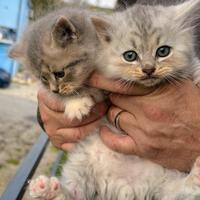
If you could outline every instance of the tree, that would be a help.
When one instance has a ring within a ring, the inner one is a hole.
[[[62,0],[30,0],[30,5],[32,13],[31,14],[31,19],[34,20],[35,20],[49,12],[62,5]]]

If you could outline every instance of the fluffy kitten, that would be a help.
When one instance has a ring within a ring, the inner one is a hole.
[[[128,82],[132,82],[141,84],[146,87],[157,85],[164,81],[173,82],[193,77],[195,84],[199,82],[200,63],[195,53],[194,32],[194,21],[200,18],[195,11],[199,11],[199,1],[187,1],[185,4],[167,7],[161,6],[136,5],[124,12],[116,14],[110,28],[107,32],[108,36],[111,38],[110,43],[103,42],[104,46],[104,51],[100,55],[99,59],[104,61],[105,66],[98,69],[107,77],[112,78],[121,79]]]
[[[137,82],[147,87],[160,84],[164,80],[170,81],[176,79],[188,78],[198,66],[193,49],[194,47],[190,15],[199,4],[199,0],[192,0],[180,5],[167,7],[159,6],[147,6],[137,5],[122,13],[118,13],[112,17],[108,17],[108,22],[99,19],[98,23],[94,23],[98,32],[98,35],[104,46],[102,56],[98,59],[103,61],[104,67],[98,69],[104,74],[111,78],[121,79],[128,82]],[[41,176],[30,182],[30,193],[32,197],[40,199],[92,200],[180,200],[194,200],[200,198],[200,159],[197,159],[191,172],[188,174],[181,173],[177,171],[165,169],[161,166],[136,156],[119,154],[108,149],[102,142],[98,135],[98,129],[96,131],[78,144],[72,153],[70,153],[68,162],[63,167],[63,172],[61,178],[61,187],[58,180],[55,177],[49,178]],[[108,23],[111,23],[109,28]]]
[[[62,99],[65,106],[65,113],[69,119],[77,118],[81,120],[83,116],[88,114],[94,104],[102,99],[101,93],[97,90],[93,88],[86,87],[86,80],[98,64],[95,59],[99,48],[99,42],[89,13],[83,10],[65,8],[54,12],[44,17],[30,25],[30,26],[23,36],[20,41],[15,44],[11,49],[9,53],[10,57],[17,60],[30,69],[31,69],[35,76],[41,80],[46,89],[52,92],[48,94],[54,95],[53,94]],[[96,23],[95,18],[93,23]]]

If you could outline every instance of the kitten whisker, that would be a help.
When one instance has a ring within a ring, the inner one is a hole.
[[[178,72],[171,73],[167,76],[164,77],[164,79],[165,79],[171,83],[171,82],[175,83],[176,86],[180,86],[183,82],[185,80],[189,80],[189,78],[187,74],[182,72],[176,71]]]
[[[177,83],[179,82],[175,81],[177,80],[169,76],[167,78],[165,75],[164,80],[165,80],[169,83],[173,85],[177,86]]]
[[[134,81],[129,79],[127,80],[122,79],[118,79],[119,83],[123,86],[121,87],[124,87],[128,89],[135,85],[137,83]]]

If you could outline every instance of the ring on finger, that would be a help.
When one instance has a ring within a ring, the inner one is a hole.
[[[114,122],[115,127],[119,130],[123,132],[125,131],[120,127],[120,115],[124,112],[126,111],[122,110],[120,112],[119,111],[115,117]]]

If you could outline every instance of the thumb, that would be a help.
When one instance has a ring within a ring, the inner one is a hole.
[[[105,145],[109,147],[111,149],[120,153],[128,154],[132,154],[135,153],[137,147],[135,142],[131,137],[127,135],[117,134],[113,132],[109,128],[104,126],[100,130],[100,136]]]

